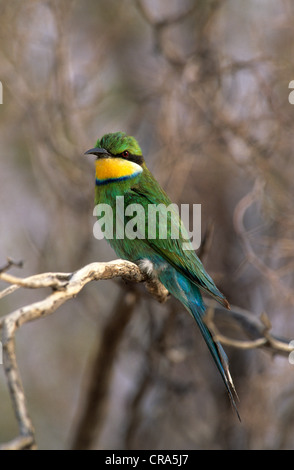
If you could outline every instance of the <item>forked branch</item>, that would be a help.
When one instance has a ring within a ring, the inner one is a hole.
[[[16,264],[10,262],[0,270],[0,280],[6,282],[11,285],[0,292],[0,298],[10,294],[20,287],[34,289],[47,287],[53,290],[43,299],[20,308],[0,318],[0,327],[2,331],[3,363],[11,399],[19,427],[19,436],[7,443],[0,446],[0,450],[9,449],[35,449],[36,447],[34,427],[28,411],[27,403],[18,367],[15,349],[15,333],[23,324],[46,316],[56,311],[62,304],[78,295],[87,283],[94,281],[110,279],[118,277],[131,282],[144,282],[149,293],[160,302],[164,302],[168,297],[169,293],[159,281],[147,278],[145,274],[141,272],[138,266],[128,261],[122,260],[115,260],[107,263],[98,262],[87,265],[72,273],[43,273],[24,278],[14,276],[6,272],[8,268]],[[294,349],[289,340],[278,338],[270,333],[271,326],[267,317],[263,316],[260,320],[250,313],[234,307],[229,311],[208,300],[208,310],[205,319],[213,335],[224,344],[234,346],[238,348],[253,348],[260,347],[268,349],[277,354],[288,355]],[[231,324],[238,325],[240,330],[248,337],[248,341],[242,340],[230,339],[220,333],[215,324],[214,316],[224,318]]]

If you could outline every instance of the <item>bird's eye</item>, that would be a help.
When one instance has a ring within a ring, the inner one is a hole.
[[[125,150],[123,153],[124,158],[125,157],[128,157],[129,155],[129,151]]]

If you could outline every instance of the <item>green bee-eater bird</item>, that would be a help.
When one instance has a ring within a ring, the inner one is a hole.
[[[95,204],[108,204],[113,210],[112,220],[108,222],[113,229],[113,237],[111,231],[105,236],[117,255],[122,258],[134,262],[149,275],[158,278],[168,291],[178,299],[186,308],[196,321],[215,362],[224,382],[235,410],[238,414],[233,395],[235,391],[229,370],[227,357],[220,343],[215,341],[202,319],[205,311],[201,291],[210,295],[225,307],[229,308],[229,304],[223,295],[216,287],[212,279],[206,272],[194,250],[176,210],[171,210],[169,218],[165,237],[160,236],[160,224],[155,222],[155,233],[150,237],[146,236],[150,223],[148,216],[149,205],[156,206],[161,212],[169,206],[171,201],[146,166],[141,149],[135,138],[120,132],[106,134],[97,140],[95,148],[88,150],[85,154],[93,154],[97,157],[96,164]],[[144,215],[136,222],[137,237],[132,236],[128,237],[124,232],[127,222],[125,208],[131,204],[135,204],[144,210]],[[176,239],[171,233],[174,227],[179,228],[179,235]],[[116,203],[119,197],[124,199],[124,205]]]

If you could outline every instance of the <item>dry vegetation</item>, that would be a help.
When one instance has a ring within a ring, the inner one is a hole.
[[[93,162],[82,154],[105,132],[122,130],[138,138],[148,165],[174,201],[180,203],[201,203],[203,235],[206,242],[201,254],[204,264],[232,305],[248,311],[257,322],[262,312],[266,335],[274,333],[274,340],[285,345],[294,337],[293,305],[294,241],[293,200],[294,196],[293,131],[294,106],[289,103],[289,82],[294,79],[293,57],[294,49],[294,4],[289,0],[183,0],[112,0],[86,1],[0,0],[0,79],[3,85],[3,102],[0,106],[1,169],[0,174],[0,264],[4,266],[7,256],[25,261],[21,272],[16,266],[4,274],[24,277],[41,272],[72,272],[92,262],[103,262],[116,258],[106,243],[93,239]],[[50,316],[23,326],[16,335],[16,355],[38,448],[175,449],[285,449],[294,447],[294,397],[293,366],[277,346],[266,339],[265,350],[226,347],[240,401],[241,425],[232,412],[224,389],[194,322],[172,298],[161,306],[139,285],[110,280],[88,284],[79,295]],[[5,383],[4,368],[0,365],[0,442],[10,441],[19,434]],[[45,297],[44,290],[18,289],[1,300],[1,316]],[[227,316],[216,315],[217,327],[226,338],[250,341],[258,339]]]

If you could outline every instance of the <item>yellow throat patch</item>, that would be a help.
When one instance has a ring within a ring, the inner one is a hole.
[[[109,182],[130,179],[128,178],[133,178],[141,173],[143,170],[141,166],[133,162],[119,158],[101,158],[96,160],[96,184],[105,184]]]

